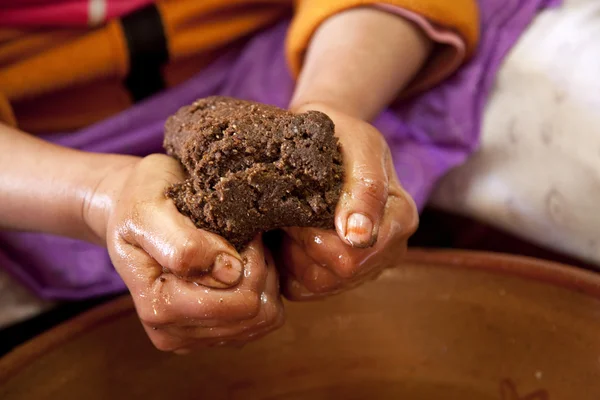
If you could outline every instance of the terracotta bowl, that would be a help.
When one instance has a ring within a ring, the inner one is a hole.
[[[198,354],[183,357],[157,352],[150,344],[137,321],[129,298],[123,298],[94,310],[39,337],[0,360],[0,398],[5,400],[56,399],[66,400],[119,399],[311,399],[502,400],[600,400],[600,276],[568,267],[535,260],[498,255],[443,251],[435,252],[412,250],[403,265],[386,272],[376,281],[351,292],[322,302],[287,304],[288,320],[284,328],[268,337],[241,349],[209,349]]]

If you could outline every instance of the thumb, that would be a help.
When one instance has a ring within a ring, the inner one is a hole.
[[[376,241],[380,223],[388,197],[388,189],[389,183],[386,165],[389,161],[389,148],[382,135],[370,124],[337,111],[325,105],[316,103],[302,105],[292,111],[297,112],[305,112],[311,110],[320,111],[328,115],[335,124],[335,133],[340,142],[345,172],[345,180],[340,200],[336,209],[335,220],[336,231],[343,242],[353,247],[360,248],[371,247]]]
[[[336,210],[335,221],[336,230],[341,239],[348,244],[358,248],[371,247],[377,240],[378,231],[388,197],[389,183],[386,165],[389,155],[389,150],[385,141],[379,132],[368,123],[353,119],[349,121],[341,118],[338,120],[334,119],[342,150],[345,170],[345,180],[341,197]]]
[[[164,195],[165,187],[174,184],[179,184],[184,177],[180,166],[175,160],[163,155],[152,155],[143,159],[127,184],[127,193],[119,202],[122,216],[118,220],[119,226],[114,230],[119,237],[126,242],[142,249],[162,267],[162,271],[154,271],[158,274],[166,272],[171,273],[179,278],[214,288],[225,288],[234,286],[241,280],[244,268],[241,256],[226,240],[216,235],[196,228],[190,219],[179,212],[173,202]]]

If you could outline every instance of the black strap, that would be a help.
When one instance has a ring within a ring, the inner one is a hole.
[[[122,18],[121,22],[129,53],[130,65],[130,71],[125,80],[125,84],[136,103],[160,91],[165,88],[165,83],[161,73],[161,66],[167,62],[169,57],[164,27],[158,9],[153,3]]]

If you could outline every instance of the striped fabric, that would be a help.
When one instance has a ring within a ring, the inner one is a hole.
[[[152,0],[17,0],[0,0],[0,26],[7,27],[92,27],[101,25],[109,20],[129,13],[152,2]]]

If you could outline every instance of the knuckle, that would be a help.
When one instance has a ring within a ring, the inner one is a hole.
[[[281,313],[281,308],[278,301],[274,301],[274,299],[269,296],[266,297],[265,306],[260,310],[261,317],[259,321],[259,325],[271,326],[276,323]]]
[[[144,308],[138,312],[139,320],[145,325],[151,328],[161,328],[172,324],[175,321],[165,311],[161,311],[155,308],[151,307],[148,309]]]
[[[125,212],[118,224],[118,230],[122,238],[131,243],[137,243],[146,233],[146,221],[148,220],[147,216],[151,207],[148,201],[144,200],[134,200]]]
[[[194,323],[195,326],[200,327],[213,327],[218,325],[222,322],[226,321],[229,316],[230,310],[227,306],[222,306],[226,304],[221,298],[217,299],[203,299],[198,301],[198,304],[196,304],[188,310],[185,318],[187,323]]]
[[[358,197],[368,202],[376,204],[379,206],[383,206],[387,201],[389,186],[387,180],[376,174],[361,174],[356,180],[355,185],[355,193],[361,197]]]
[[[406,206],[405,219],[403,222],[404,232],[407,237],[411,236],[417,229],[419,225],[419,215],[418,210],[414,201],[410,198],[405,198]]]
[[[276,329],[282,326],[285,320],[285,316],[282,305],[280,301],[276,301],[273,307],[269,311],[267,315],[267,323],[272,329]]]
[[[398,222],[392,232],[396,236],[406,239],[414,234],[419,225],[419,213],[414,201],[404,192],[401,196],[391,196],[389,204],[390,209],[386,211],[394,221]]]
[[[311,288],[306,288],[308,289],[313,293],[319,295],[330,293],[330,292],[338,287],[338,285],[315,285]]]
[[[262,303],[261,298],[263,296],[253,293],[245,296],[239,311],[240,311],[240,317],[247,319],[251,319],[255,318],[259,315],[261,308]]]
[[[256,263],[254,266],[248,263],[244,266],[248,268],[251,281],[247,282],[247,290],[252,293],[252,297],[260,298],[260,294],[263,290],[266,281],[267,281],[269,273],[268,269],[263,265],[256,266]],[[262,260],[258,261],[254,261],[262,264],[265,261]]]
[[[152,171],[164,166],[167,162],[172,161],[167,155],[161,154],[155,153],[157,154],[151,154],[143,158],[138,165],[138,168],[142,171]]]
[[[315,294],[322,294],[327,293],[334,289],[342,283],[338,279],[332,280],[327,277],[319,277],[311,279],[304,279],[303,283],[306,289]]]
[[[169,336],[165,335],[158,335],[151,337],[151,340],[156,349],[160,351],[167,352],[171,352],[178,349],[179,347],[175,340]]]
[[[284,324],[286,319],[283,311],[280,307],[277,312],[271,326],[273,330],[281,328]]]
[[[138,226],[142,225],[142,224],[145,219],[144,217],[147,211],[149,204],[147,200],[138,199],[133,202],[127,215],[127,220],[130,221],[133,226]]]
[[[339,257],[336,263],[332,267],[337,275],[341,278],[345,280],[351,279],[355,277],[359,274],[361,268],[361,264],[356,260],[352,256],[344,255]]]
[[[165,155],[157,154],[151,154],[147,156],[142,160],[142,165],[150,164],[151,165],[163,160],[164,156]]]
[[[166,267],[173,272],[183,275],[188,273],[194,262],[203,250],[202,244],[194,238],[188,237],[184,237],[173,242],[175,244],[168,255]]]

